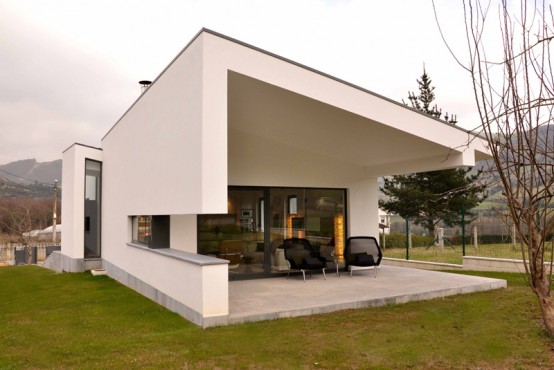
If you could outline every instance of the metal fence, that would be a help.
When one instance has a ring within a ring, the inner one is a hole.
[[[485,244],[475,247],[471,245],[466,245],[465,252],[462,245],[445,245],[442,249],[435,245],[429,246],[420,246],[409,248],[404,247],[400,248],[396,247],[386,248],[383,251],[383,256],[387,257],[423,261],[444,263],[459,264],[463,264],[463,256],[471,256],[495,258],[516,259],[522,259],[521,246],[518,244],[514,246],[510,243],[502,244]]]
[[[486,235],[480,236],[477,241],[471,237],[466,237],[464,242],[460,235],[454,235],[443,238],[441,244],[433,236],[417,235],[412,235],[410,244],[407,242],[405,234],[396,233],[385,236],[385,241],[381,233],[381,244],[384,256],[394,258],[422,261],[457,264],[463,264],[463,256],[470,256],[522,260],[522,250],[521,245],[518,241],[512,242],[511,237],[496,235]],[[552,251],[552,245],[549,241],[545,247]]]
[[[0,263],[5,264],[12,265],[27,264],[29,261],[35,264],[44,261],[53,251],[62,249],[61,248],[59,243],[35,243],[30,246],[30,256],[28,250],[25,249],[25,245],[18,243],[8,243],[4,244],[0,244]]]

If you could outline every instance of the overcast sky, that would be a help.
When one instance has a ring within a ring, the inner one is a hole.
[[[457,113],[460,126],[470,129],[478,125],[469,77],[455,61],[442,42],[434,17],[431,0],[243,0],[160,0],[150,1],[128,0],[0,0],[0,164],[22,159],[35,158],[39,161],[49,161],[61,158],[61,152],[75,142],[100,147],[100,140],[139,95],[139,80],[155,78],[203,26],[332,75],[398,101],[406,98],[409,91],[417,91],[416,79],[422,74],[423,64],[433,80],[438,105],[445,111]],[[464,60],[463,8],[459,0],[438,0],[437,10],[445,34],[455,51]]]

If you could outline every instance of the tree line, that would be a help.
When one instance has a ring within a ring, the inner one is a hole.
[[[53,217],[53,202],[52,198],[16,198],[14,199],[0,199],[0,234],[17,238],[20,234],[34,230],[41,230],[52,225]],[[61,224],[61,202],[57,201],[57,222]]]

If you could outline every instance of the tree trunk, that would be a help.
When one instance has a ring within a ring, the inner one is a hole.
[[[554,302],[551,295],[551,286],[550,267],[544,265],[544,242],[539,230],[533,222],[529,222],[528,256],[529,260],[528,273],[529,273],[531,286],[538,299],[546,331],[551,339],[554,335]]]
[[[32,263],[32,250],[31,246],[28,246],[28,245],[24,247],[24,249],[26,253],[27,261],[27,265],[31,265]]]
[[[543,320],[545,328],[550,338],[554,336],[554,303],[550,294],[548,287],[549,283],[549,279],[544,275],[545,277],[536,283],[535,288],[536,286],[535,292],[538,298],[540,307],[542,312]]]

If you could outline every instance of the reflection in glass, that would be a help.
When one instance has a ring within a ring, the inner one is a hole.
[[[198,215],[198,253],[205,254],[220,258],[229,260],[229,268],[230,278],[239,275],[263,273],[265,269],[264,216],[265,206],[263,190],[253,189],[230,189],[228,193],[228,214]]]
[[[339,257],[343,255],[345,231],[345,190],[341,189],[274,188],[258,189],[236,189],[230,188],[228,194],[228,213],[216,215],[198,215],[198,252],[229,260],[230,277],[248,274],[278,273],[289,269],[282,247],[284,239],[295,237],[307,239],[323,257],[333,261],[333,255]]]
[[[85,164],[85,196],[84,234],[84,258],[100,258],[100,238],[101,192],[101,162],[86,159]]]

